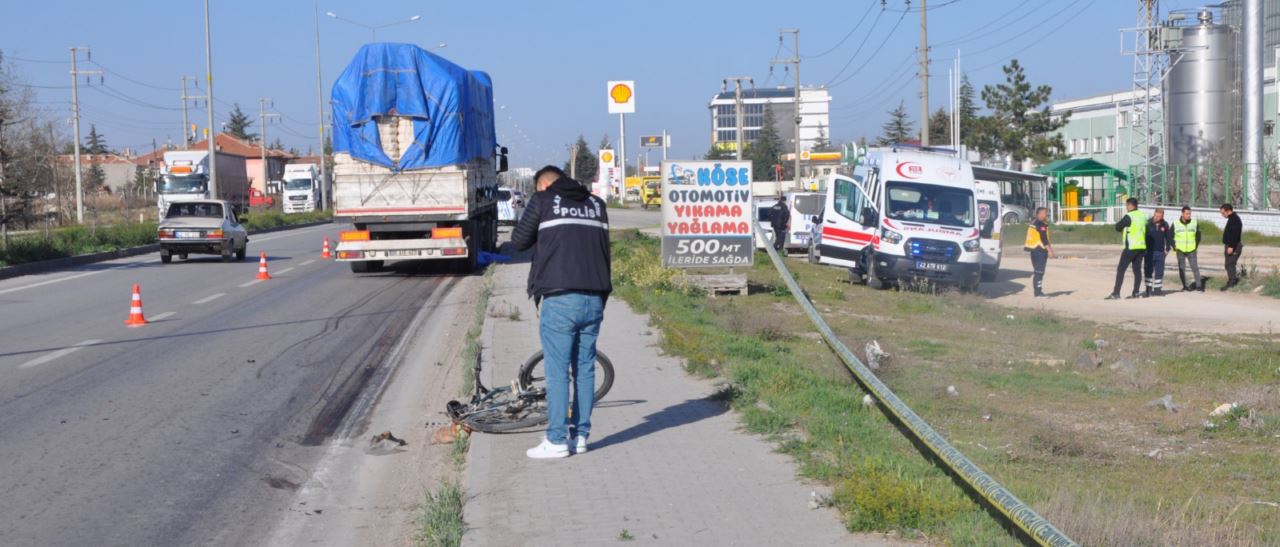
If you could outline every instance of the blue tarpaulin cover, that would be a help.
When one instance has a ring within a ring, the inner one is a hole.
[[[333,145],[334,152],[347,152],[354,158],[399,171],[468,163],[473,160],[493,157],[496,145],[491,78],[483,72],[468,70],[412,44],[374,43],[363,46],[334,84],[332,91]],[[403,151],[398,163],[392,161],[382,150],[374,117],[386,115],[408,116],[413,119],[415,143]]]

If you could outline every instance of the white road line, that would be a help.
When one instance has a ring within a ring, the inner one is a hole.
[[[245,288],[256,284],[260,282],[262,280],[256,280],[255,278],[255,280],[245,283],[239,285],[240,288]]]
[[[193,305],[197,305],[204,304],[225,296],[226,293],[217,293],[206,297],[192,302]]]
[[[304,262],[299,265],[300,266],[306,266],[316,262],[315,258]]]
[[[95,339],[82,341],[70,347],[55,351],[38,358],[29,361],[18,366],[18,368],[23,369],[31,368],[46,363],[73,353],[85,347],[99,343],[101,340]]]
[[[289,267],[277,271],[275,275],[279,275],[284,274],[295,269],[294,267]]]
[[[4,294],[51,284],[85,277],[101,273],[108,270],[97,270],[63,277],[44,281],[23,286],[0,290],[0,294]]]
[[[176,314],[176,312],[169,311],[171,312],[166,312],[154,315],[147,319],[150,321],[157,321],[165,319],[172,316]]]

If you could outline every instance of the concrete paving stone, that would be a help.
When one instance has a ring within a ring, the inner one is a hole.
[[[465,545],[548,545],[616,543],[624,528],[638,543],[670,545],[888,545],[898,543],[878,535],[854,535],[845,531],[834,509],[809,510],[810,491],[826,491],[797,477],[793,463],[761,438],[740,432],[738,418],[722,405],[704,399],[714,391],[712,383],[686,375],[680,360],[659,354],[656,334],[645,317],[635,313],[618,297],[609,301],[598,347],[612,358],[617,373],[613,389],[594,411],[589,453],[551,461],[531,461],[523,451],[539,442],[542,430],[516,434],[473,436],[466,475],[467,500]],[[508,264],[495,271],[492,311],[483,334],[485,377],[489,384],[508,384],[526,358],[538,349],[536,309],[525,293],[528,264]],[[508,319],[510,309],[519,309],[521,321]]]

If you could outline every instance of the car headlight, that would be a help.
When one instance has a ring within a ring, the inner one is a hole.
[[[968,252],[978,252],[980,249],[980,239],[972,239],[964,242],[963,245],[963,249]]]
[[[881,228],[881,239],[886,242],[892,244],[900,244],[903,240],[903,235],[895,231],[885,228]]]

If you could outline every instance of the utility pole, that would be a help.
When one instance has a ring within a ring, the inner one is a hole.
[[[576,159],[578,151],[578,146],[576,143],[570,146],[570,157],[569,162],[570,178],[576,181],[578,180],[576,174]],[[537,182],[535,179],[535,187]]]
[[[320,42],[318,0],[313,0],[313,7],[315,22],[315,49],[317,92],[318,124],[320,139],[320,175],[321,207],[328,210],[330,206],[328,199],[329,193],[327,171],[327,162],[325,134],[324,106],[320,52]]]
[[[72,108],[74,149],[74,169],[76,185],[76,218],[78,224],[82,224],[84,211],[83,200],[83,187],[82,170],[80,156],[81,141],[80,130],[80,114],[78,96],[78,76],[96,74],[101,76],[102,71],[92,70],[77,70],[77,51],[84,50],[91,57],[91,50],[87,47],[70,47],[72,90]]]
[[[209,165],[209,174],[208,191],[210,198],[218,198],[217,185],[217,173],[216,138],[217,134],[214,123],[214,99],[212,69],[210,25],[209,16],[209,0],[204,1],[205,20],[206,72],[207,86],[206,91],[207,109]]]
[[[667,161],[667,150],[669,146],[668,140],[669,138],[667,131],[664,128],[663,133],[662,161],[664,162]]]
[[[739,161],[743,160],[743,156],[745,144],[744,131],[744,106],[742,96],[742,81],[748,81],[754,90],[754,83],[752,78],[748,77],[731,77],[722,80],[722,90],[727,89],[727,85],[729,81],[733,81],[735,86],[735,118],[736,138],[735,159]],[[664,132],[664,160],[665,158],[665,130]]]
[[[920,36],[920,80],[921,84],[920,99],[920,128],[920,141],[922,146],[926,147],[930,146],[929,137],[929,86],[927,27],[927,0],[920,0],[921,31]]]
[[[795,131],[795,148],[793,185],[799,189],[801,173],[801,140],[800,135],[802,118],[801,111],[802,106],[801,97],[799,33],[799,29],[781,29],[779,33],[779,42],[783,39],[781,35],[789,33],[793,35],[792,57],[788,59],[774,59],[770,64],[790,64],[794,73],[794,91],[795,113],[794,121]]]
[[[198,88],[198,82],[197,78],[185,75],[181,77],[181,95],[183,127],[183,148],[186,149],[192,144],[194,136],[188,117],[188,101],[207,98],[201,95],[188,95],[186,86],[188,81],[192,81]]]
[[[262,168],[262,187],[264,194],[268,192],[268,187],[270,176],[269,164],[267,162],[267,145],[266,124],[268,118],[273,118],[281,116],[277,113],[266,113],[265,108],[269,101],[274,108],[273,99],[260,97],[259,102],[260,136],[260,148]]]

